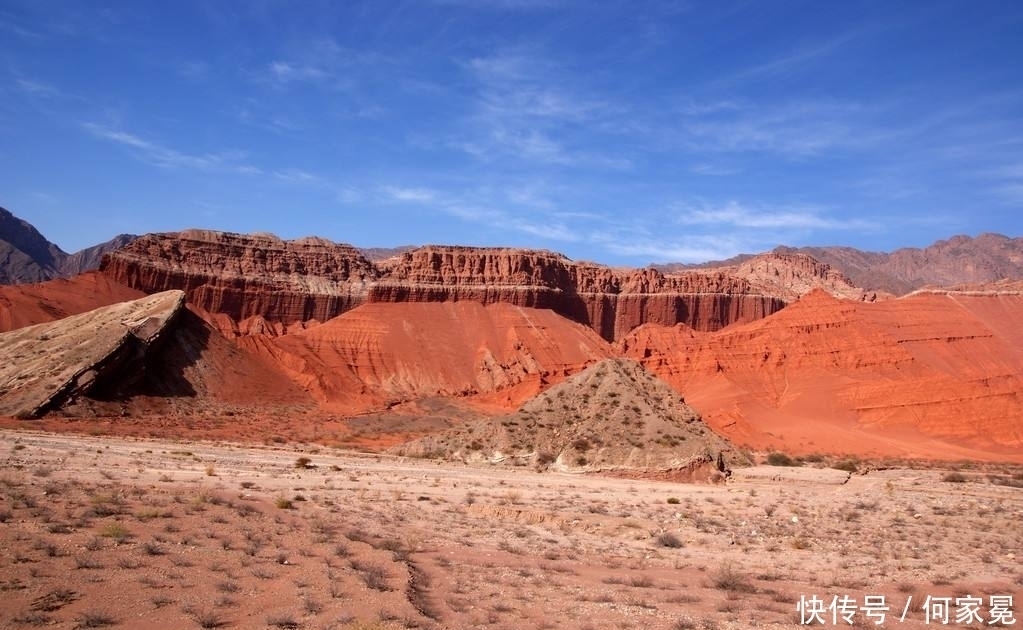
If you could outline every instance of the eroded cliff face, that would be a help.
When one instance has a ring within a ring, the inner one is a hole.
[[[163,290],[157,287],[173,287],[184,291],[189,302],[208,312],[226,314],[238,323],[257,316],[287,326],[310,321],[324,321],[365,302],[368,287],[379,275],[379,271],[354,248],[315,238],[285,241],[271,235],[243,235],[200,230],[191,230],[178,233],[145,235],[121,250],[104,256],[101,271],[122,284],[150,293]]]
[[[418,248],[374,265],[353,247],[313,238],[285,241],[269,235],[243,235],[193,230],[180,233],[148,235],[103,259],[102,271],[122,284],[150,293],[173,288],[185,291],[190,303],[212,316],[227,315],[231,321],[217,320],[216,325],[227,334],[280,334],[330,319],[365,303],[474,301],[484,305],[502,303],[529,308],[549,309],[592,328],[607,340],[616,340],[643,323],[685,324],[698,330],[716,330],[735,322],[757,320],[781,309],[787,300],[730,273],[713,270],[666,275],[652,269],[620,270],[590,263],[576,263],[556,253],[538,250],[432,246]]]

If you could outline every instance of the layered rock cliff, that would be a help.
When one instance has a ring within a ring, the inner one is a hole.
[[[201,230],[189,230],[180,233],[147,235],[118,251],[105,256],[101,264],[102,272],[125,285],[149,293],[164,290],[158,287],[173,287],[184,291],[189,302],[208,312],[226,314],[238,322],[256,317],[284,324],[326,320],[365,302],[369,285],[379,277],[379,271],[353,247],[315,238],[285,241],[271,235],[243,235]]]
[[[180,233],[148,235],[105,257],[100,269],[116,281],[148,293],[175,288],[185,291],[190,303],[211,314],[225,314],[234,321],[232,333],[282,333],[313,321],[321,323],[364,303],[395,302],[451,302],[469,300],[483,304],[504,303],[522,307],[550,309],[592,328],[606,339],[613,341],[643,323],[685,324],[699,330],[716,330],[735,322],[760,319],[784,307],[786,298],[761,290],[737,275],[715,270],[666,275],[653,269],[619,270],[589,263],[576,263],[556,253],[538,250],[429,246],[416,249],[374,264],[353,247],[314,238],[285,241],[269,235],[244,235],[192,230]],[[222,331],[233,326],[219,322]]]

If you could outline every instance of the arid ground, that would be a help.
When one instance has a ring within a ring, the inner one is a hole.
[[[925,598],[951,597],[949,626],[989,627],[991,597],[1023,595],[1023,493],[1019,468],[870,469],[856,473],[808,466],[741,469],[724,485],[696,485],[461,465],[296,445],[257,446],[3,430],[0,434],[0,628],[91,628],[731,628],[800,626],[799,600],[816,596],[827,604],[846,595],[862,606],[866,596],[883,595],[890,610],[881,626],[861,610],[850,616],[856,627],[923,628]],[[956,598],[979,597],[981,622],[956,624]]]

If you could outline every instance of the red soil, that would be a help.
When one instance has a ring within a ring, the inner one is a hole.
[[[977,296],[924,294],[878,303],[844,302],[817,291],[769,318],[714,333],[700,333],[681,327],[644,326],[621,343],[622,353],[640,360],[682,392],[715,429],[738,442],[758,448],[777,448],[796,453],[822,452],[946,459],[1023,460],[1023,345],[1020,338],[1023,325],[1023,296]]]
[[[592,330],[547,310],[523,308],[501,303],[484,306],[474,301],[445,303],[366,304],[314,328],[276,338],[253,336],[238,339],[241,343],[275,359],[296,380],[328,408],[351,411],[369,410],[424,396],[479,396],[480,402],[510,410],[550,385],[598,360],[610,356],[610,346]]]
[[[98,272],[88,272],[69,280],[59,279],[41,283],[0,286],[0,333],[30,325],[52,321],[116,303],[137,299],[146,295],[141,291],[129,288]]]

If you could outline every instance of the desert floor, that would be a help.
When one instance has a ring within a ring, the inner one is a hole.
[[[1021,481],[1019,470],[962,470],[962,482],[943,481],[949,469],[891,469],[851,475],[838,471],[765,467],[740,471],[724,485],[690,485],[401,459],[304,445],[256,446],[2,430],[0,438],[0,628],[93,628],[698,628],[799,627],[798,602],[817,596],[827,607],[837,595],[863,607],[867,596],[884,596],[889,612],[880,626],[861,609],[850,608],[854,627],[918,628],[942,625],[939,618],[927,623],[924,607],[950,596],[949,627],[990,627],[992,597],[1013,596],[1012,616],[1023,625],[1023,489],[995,484],[990,479]],[[980,621],[955,623],[967,596],[980,598]],[[826,627],[848,625],[825,610]]]

